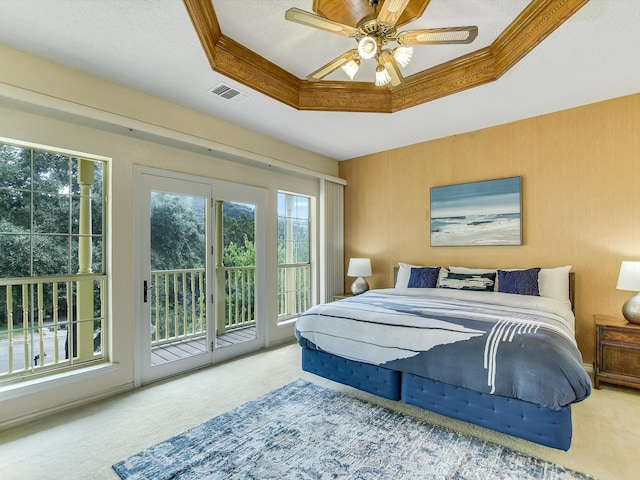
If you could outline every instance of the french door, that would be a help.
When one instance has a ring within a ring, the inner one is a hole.
[[[265,193],[260,189],[140,168],[137,172],[136,244],[138,264],[137,366],[139,383],[143,384],[256,350],[264,344],[263,328],[259,312],[264,297],[263,218]]]

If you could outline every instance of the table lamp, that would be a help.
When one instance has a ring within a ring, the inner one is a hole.
[[[370,259],[368,258],[351,258],[348,267],[347,276],[353,277],[357,277],[351,285],[351,292],[355,295],[361,294],[369,290],[369,285],[363,277],[371,276],[372,274]]]
[[[619,276],[616,288],[622,290],[640,292],[640,261],[622,261],[620,269]],[[622,311],[625,318],[630,322],[636,324],[640,324],[640,293],[637,293],[636,295],[627,300],[623,306]]]

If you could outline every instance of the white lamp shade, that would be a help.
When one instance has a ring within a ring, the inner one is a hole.
[[[619,276],[616,288],[621,290],[634,291],[640,292],[640,261],[622,261],[620,269]]]
[[[351,258],[349,264],[348,269],[347,276],[352,277],[364,277],[371,276],[372,274],[370,259],[368,258]]]

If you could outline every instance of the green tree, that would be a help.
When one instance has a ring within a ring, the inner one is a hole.
[[[225,247],[223,261],[225,266],[229,267],[246,266],[255,266],[255,243],[249,240],[245,234],[243,244],[241,246],[235,243],[232,243]]]
[[[205,259],[205,232],[204,209],[200,210],[182,196],[178,195],[159,193],[154,193],[152,197],[151,218],[151,270],[162,270],[203,268]],[[198,199],[203,203],[204,199]]]

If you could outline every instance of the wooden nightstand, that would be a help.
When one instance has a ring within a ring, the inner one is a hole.
[[[353,295],[352,293],[342,293],[344,294],[339,294],[333,295],[333,301],[335,301],[350,297],[354,296]]]
[[[629,323],[624,319],[606,315],[594,315],[596,330],[596,358],[594,368],[594,386],[598,390],[600,382],[612,383],[629,387],[640,388],[640,325]]]

